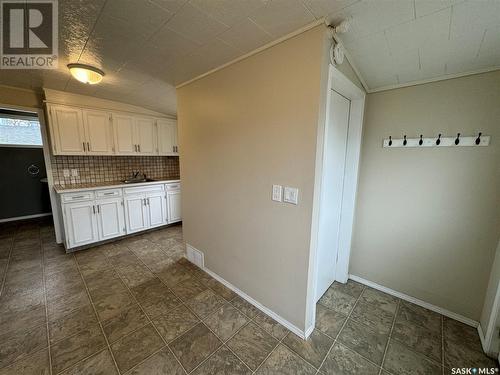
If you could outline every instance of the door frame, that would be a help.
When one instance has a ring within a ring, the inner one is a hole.
[[[321,198],[325,144],[326,140],[325,134],[330,120],[330,110],[331,90],[336,91],[351,101],[344,178],[341,218],[339,233],[339,249],[336,268],[336,275],[335,280],[344,283],[348,280],[348,274],[357,187],[364,111],[366,93],[349,79],[337,68],[329,63],[327,84],[324,88],[320,111],[320,119],[318,128],[312,217],[308,281],[307,280],[306,313],[305,320],[306,324],[305,337],[309,336],[315,327],[316,303],[315,299],[317,286],[318,264],[319,215],[321,204]]]
[[[63,242],[62,219],[62,213],[59,208],[57,202],[57,196],[54,187],[54,180],[52,172],[51,154],[51,150],[49,142],[48,127],[46,121],[45,112],[43,108],[37,107],[20,106],[11,104],[0,103],[0,107],[15,110],[37,113],[40,125],[42,141],[42,146],[47,176],[48,186],[52,212],[56,241],[59,245]]]

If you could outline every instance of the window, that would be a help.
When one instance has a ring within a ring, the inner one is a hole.
[[[42,147],[42,142],[40,124],[36,115],[31,113],[10,110],[4,109],[0,109],[0,146],[38,147]]]

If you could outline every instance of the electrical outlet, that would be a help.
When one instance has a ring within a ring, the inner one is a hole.
[[[272,200],[274,201],[281,202],[282,200],[282,186],[280,185],[273,185],[272,188]]]
[[[63,176],[66,178],[70,177],[70,170],[68,169],[63,169]]]
[[[74,177],[78,177],[79,173],[78,174],[78,169],[71,169],[71,176]]]
[[[284,196],[283,201],[287,203],[290,203],[296,205],[298,204],[298,192],[299,192],[298,188],[289,187],[285,187],[284,190]]]

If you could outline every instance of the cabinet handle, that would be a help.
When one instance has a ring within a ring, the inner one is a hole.
[[[90,146],[88,141],[87,144],[87,151],[90,151]]]
[[[147,198],[147,203],[149,207],[150,204],[150,198]]]
[[[83,147],[83,151],[86,151],[85,144],[85,142],[82,142]]]
[[[95,206],[93,204],[93,214],[97,213],[95,211]]]
[[[173,146],[173,152],[175,152],[175,146]]]
[[[70,199],[81,199],[85,197],[81,195],[79,196],[74,196]]]
[[[100,205],[97,205],[97,212],[100,213]]]
[[[146,200],[147,199],[143,199],[143,203],[145,207],[147,205]]]
[[[139,152],[141,152],[140,144],[139,143],[138,148]]]
[[[113,195],[116,193],[112,192],[105,192],[104,195]]]

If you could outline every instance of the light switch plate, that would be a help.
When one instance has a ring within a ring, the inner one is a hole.
[[[299,192],[298,188],[289,187],[285,187],[284,190],[284,196],[283,200],[284,202],[293,204],[297,205],[298,203],[298,192]]]
[[[273,201],[282,202],[282,186],[280,185],[273,185],[272,188],[272,199]]]

